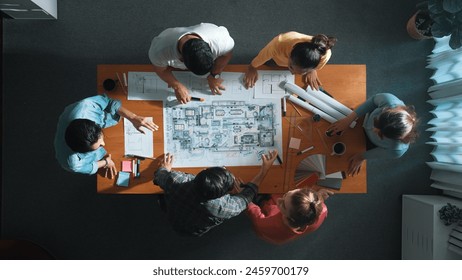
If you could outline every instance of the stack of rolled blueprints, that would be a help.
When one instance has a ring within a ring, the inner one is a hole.
[[[288,95],[287,99],[296,104],[314,113],[319,115],[328,122],[333,123],[345,117],[350,114],[352,110],[336,100],[320,91],[316,90],[312,90],[309,86],[306,91],[300,87],[290,82],[286,82],[280,85],[292,94]],[[355,127],[356,123],[354,120],[350,125],[351,129]],[[294,96],[293,94],[297,95],[298,97]],[[302,101],[302,99],[306,101]]]

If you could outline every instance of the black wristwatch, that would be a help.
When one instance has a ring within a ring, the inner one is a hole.
[[[219,74],[221,73],[214,74],[211,72],[210,71],[210,76],[211,76],[215,79],[219,79],[221,75]]]

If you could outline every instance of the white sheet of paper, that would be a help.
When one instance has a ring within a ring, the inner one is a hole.
[[[191,96],[205,98],[206,100],[211,97],[230,98],[236,100],[248,99],[253,97],[254,89],[245,89],[245,88],[242,82],[243,77],[243,73],[233,72],[222,72],[220,77],[224,80],[222,84],[225,88],[225,90],[222,90],[222,95],[215,95],[211,93],[208,83],[207,79],[198,77],[194,75],[189,72],[179,71],[173,71],[173,73],[178,80],[187,87],[190,92]]]
[[[241,97],[248,100],[248,97],[261,98],[281,98],[286,94],[286,90],[278,85],[284,81],[294,83],[294,76],[289,71],[281,70],[258,70],[259,78],[254,87],[246,90],[243,84],[243,73],[235,72],[223,72],[220,77],[224,80],[222,85],[227,89],[222,91],[222,95],[232,94],[232,98]],[[174,91],[162,80],[153,72],[128,72],[128,100],[158,100],[160,101],[175,98]],[[198,77],[187,71],[173,71],[174,77],[189,89],[191,96],[202,97],[213,96],[208,85],[207,79]]]
[[[130,121],[124,118],[124,134],[125,154],[132,154],[147,157],[153,157],[153,132],[143,127],[141,129],[146,133],[144,134],[137,130]],[[152,117],[147,118],[152,121]]]
[[[128,72],[128,100],[165,100],[169,96],[174,96],[174,92],[172,88],[168,88],[168,85],[153,72]]]
[[[282,98],[286,94],[286,90],[280,86],[281,82],[287,82],[294,83],[296,77],[289,72],[291,71],[279,70],[258,70],[258,74],[259,78],[255,85],[255,89],[254,98]]]

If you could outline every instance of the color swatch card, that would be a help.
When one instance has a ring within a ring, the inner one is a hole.
[[[300,162],[296,169],[295,174],[294,181],[297,187],[302,187],[302,185],[308,185],[316,183],[317,185],[334,189],[338,190],[341,188],[342,182],[346,177],[346,173],[340,171],[329,174],[326,175],[326,162],[325,155],[319,154],[315,154],[307,157]]]
[[[325,173],[326,169],[325,164],[326,159],[325,155],[319,154],[315,154],[309,156],[301,161],[297,167],[296,171],[295,172],[295,176],[294,181],[297,182],[307,177],[311,176],[312,173],[316,173],[320,179],[324,179],[325,177]]]

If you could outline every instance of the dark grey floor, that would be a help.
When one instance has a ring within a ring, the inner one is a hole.
[[[432,41],[414,41],[406,34],[405,25],[418,1],[385,0],[379,1],[360,0],[354,1],[317,0],[310,1],[244,0],[221,1],[201,0],[188,1],[170,0],[163,1],[82,0],[78,1],[59,1],[59,21],[5,20],[3,26],[4,35],[3,156],[2,239],[29,239],[47,249],[59,259],[400,259],[401,194],[430,194],[430,170],[424,163],[430,159],[430,147],[424,144],[430,135],[423,130],[430,117],[426,91],[430,84],[430,71],[426,68],[426,57],[434,46]],[[255,236],[245,215],[232,219],[200,239],[181,238],[176,236],[159,210],[152,195],[98,195],[95,191],[95,177],[75,175],[62,170],[54,160],[53,139],[58,116],[66,105],[96,93],[96,64],[149,64],[147,53],[152,37],[168,27],[193,25],[200,22],[211,22],[228,28],[236,43],[232,64],[246,64],[277,33],[293,30],[309,34],[326,33],[339,38],[329,64],[367,64],[367,96],[382,92],[392,92],[408,104],[414,104],[422,122],[421,137],[400,160],[368,161],[368,194],[336,195],[328,201],[329,217],[318,231],[298,241],[279,247],[266,244]]]

